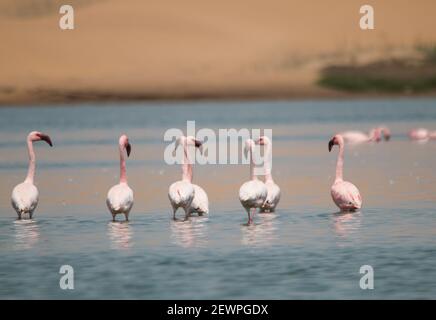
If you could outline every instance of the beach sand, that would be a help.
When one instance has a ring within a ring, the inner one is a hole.
[[[436,10],[436,1],[422,0],[417,3],[404,0],[364,1],[375,8],[375,30],[362,31],[359,27],[361,1],[350,0],[306,1],[299,0],[249,1],[204,1],[132,0],[128,2],[118,0],[70,1],[75,10],[75,30],[63,30],[59,28],[59,8],[63,2],[58,0],[39,2],[35,0],[3,0],[0,4],[0,36],[2,43],[0,54],[0,105],[6,105],[127,99],[268,98],[338,97],[351,95],[322,88],[316,85],[320,69],[334,63],[359,63],[393,56],[410,55],[418,44],[434,44],[436,40],[436,20],[431,13]]]

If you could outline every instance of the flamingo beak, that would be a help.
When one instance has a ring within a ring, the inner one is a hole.
[[[330,153],[334,144],[334,138],[330,140],[328,146],[329,151]]]
[[[128,158],[131,152],[131,144],[129,143],[127,143],[126,148],[126,149],[127,154]]]
[[[385,140],[388,141],[389,141],[391,137],[390,134],[386,134],[385,136]]]
[[[200,147],[202,146],[202,142],[198,140],[195,140],[195,147],[199,148]]]
[[[260,145],[265,145],[265,142],[263,138],[258,138],[260,139],[256,140],[255,144]]]
[[[201,141],[197,140],[195,140],[195,147],[199,149],[201,154],[203,154],[203,143]]]
[[[37,135],[39,136],[38,137],[42,140],[45,141],[52,147],[53,145],[51,140],[49,136],[45,134],[41,133]]]

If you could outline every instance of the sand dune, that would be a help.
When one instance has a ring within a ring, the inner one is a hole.
[[[301,0],[247,1],[237,0],[225,2],[221,1],[117,0],[69,1],[75,9],[76,29],[71,31],[61,31],[58,26],[60,0],[45,1],[43,7],[35,0],[3,0],[0,4],[0,35],[2,42],[0,53],[0,104],[118,98],[123,99],[206,97],[297,97],[318,95],[327,96],[337,94],[329,90],[318,88],[315,84],[320,69],[327,64],[348,61],[365,61],[379,57],[408,53],[419,43],[436,43],[436,20],[431,13],[436,11],[436,2],[431,0],[415,2],[402,0],[364,1],[375,8],[375,30],[363,31],[359,28],[359,9],[363,1],[347,0],[305,1]]]

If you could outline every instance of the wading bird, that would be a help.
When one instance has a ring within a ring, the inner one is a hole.
[[[131,146],[128,138],[126,135],[122,135],[119,139],[120,168],[120,177],[119,184],[115,185],[108,191],[106,203],[114,221],[117,214],[124,214],[127,222],[129,219],[129,214],[134,202],[133,193],[132,189],[128,186],[126,170],[126,164],[125,155],[129,156],[131,152]]]
[[[409,131],[408,135],[411,140],[424,141],[426,141],[430,139],[435,139],[436,137],[436,132],[431,132],[428,130],[424,128],[416,128],[418,129],[413,129],[410,131]]]
[[[262,136],[256,141],[256,145],[257,144],[265,146],[265,151],[264,156],[265,160],[264,163],[265,185],[267,189],[267,197],[260,209],[260,212],[274,212],[276,207],[280,200],[281,191],[278,185],[274,181],[272,176],[271,169],[272,144],[270,139],[266,136]]]
[[[209,210],[208,207],[208,198],[206,192],[199,186],[192,183],[193,175],[192,160],[189,154],[188,147],[193,146],[202,152],[202,144],[203,143],[191,136],[186,137],[182,136],[176,140],[175,149],[176,151],[180,144],[183,148],[182,173],[182,179],[170,185],[168,193],[168,196],[173,209],[173,219],[176,219],[176,210],[181,207],[185,212],[185,221],[191,213],[197,213],[200,215],[207,214]]]
[[[329,141],[328,148],[330,153],[334,145],[339,145],[339,152],[336,165],[336,177],[334,182],[331,188],[331,195],[334,202],[342,211],[355,211],[361,208],[362,204],[362,199],[359,191],[355,185],[347,181],[343,181],[343,173],[344,151],[344,138],[340,135],[336,135]]]
[[[342,137],[345,143],[353,144],[357,144],[369,142],[379,142],[381,139],[382,129],[380,128],[374,128],[367,134],[363,132],[359,131],[347,131],[339,133]],[[385,131],[389,134],[386,136],[390,137],[390,135],[389,131]],[[385,139],[388,140],[389,138]]]
[[[34,211],[38,203],[38,198],[39,194],[37,188],[34,184],[34,179],[36,167],[36,160],[33,145],[33,141],[46,141],[52,147],[52,143],[50,137],[42,132],[34,131],[27,136],[27,144],[29,159],[28,173],[23,183],[19,184],[13,189],[11,199],[12,205],[18,215],[18,219],[27,218],[31,219]]]
[[[247,139],[245,143],[244,153],[246,158],[250,152],[250,180],[246,182],[240,187],[239,194],[239,198],[242,205],[247,212],[248,216],[248,224],[251,224],[255,213],[257,208],[261,208],[267,198],[268,192],[267,188],[264,182],[260,181],[255,174],[254,170],[255,170],[253,155],[253,149],[255,146],[255,142],[251,139]]]

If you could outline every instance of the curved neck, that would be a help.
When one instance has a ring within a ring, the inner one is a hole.
[[[336,177],[335,181],[342,181],[343,179],[343,171],[344,153],[344,145],[345,144],[341,143],[339,145],[339,150],[336,167]]]
[[[28,152],[29,158],[28,172],[26,177],[25,182],[32,183],[33,185],[36,166],[36,160],[34,151],[33,146],[33,142],[32,140],[28,138],[27,141]]]
[[[250,179],[253,180],[258,180],[257,175],[256,177],[254,170],[255,172],[255,167],[253,155],[253,149],[251,145],[249,150],[250,154]]]
[[[182,166],[182,180],[192,182],[193,176],[192,162],[191,161],[188,153],[187,146],[188,148],[186,141],[184,141],[183,146],[184,154]]]
[[[124,153],[123,146],[120,145],[119,147],[120,155],[120,183],[127,183],[126,165],[125,157]]]
[[[273,181],[272,174],[271,155],[272,151],[272,147],[270,143],[266,143],[266,148],[264,156],[265,157],[264,164],[265,182],[268,181]]]

